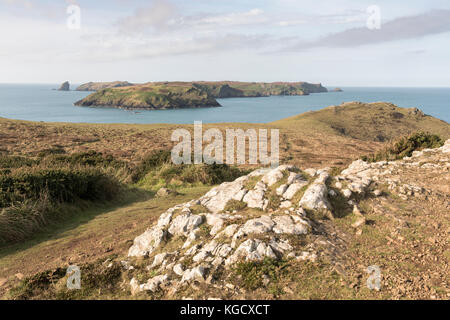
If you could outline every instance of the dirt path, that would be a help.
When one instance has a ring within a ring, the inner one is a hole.
[[[199,196],[207,191],[211,187],[200,187],[181,190],[183,194],[166,198],[154,198],[133,203],[129,205],[114,208],[92,209],[68,221],[51,231],[41,234],[34,238],[23,243],[0,249],[0,296],[19,278],[25,277],[42,271],[71,264],[80,264],[92,261],[115,254],[125,256],[134,238],[145,230],[163,212],[170,207]]]

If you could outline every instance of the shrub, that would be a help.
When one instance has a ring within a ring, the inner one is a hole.
[[[10,169],[11,168],[30,167],[34,165],[39,163],[38,161],[23,157],[17,156],[0,156],[0,168],[6,169],[6,168]]]
[[[167,184],[177,181],[181,184],[197,184],[212,185],[221,183],[227,181],[231,181],[247,173],[236,167],[233,167],[226,164],[184,164],[176,165],[171,162],[171,151],[163,150],[153,152],[142,160],[140,164],[133,170],[132,179],[133,182],[148,182],[153,185],[158,183],[162,180]]]
[[[43,158],[50,155],[65,154],[65,150],[59,147],[55,147],[57,148],[50,148],[42,150],[39,152],[37,154],[38,157]]]
[[[5,207],[21,201],[30,200],[37,200],[41,198],[42,193],[47,193],[51,202],[73,202],[79,199],[86,200],[110,200],[119,192],[119,183],[113,178],[106,175],[98,169],[80,168],[78,169],[23,169],[4,175],[0,175],[0,207]]]
[[[69,155],[52,155],[46,158],[45,163],[54,165],[56,163],[62,164],[86,166],[96,167],[103,168],[110,167],[117,168],[126,167],[126,163],[123,161],[117,160],[111,155],[104,155],[100,152],[92,150],[86,152],[76,153]]]
[[[385,148],[379,151],[374,154],[362,157],[362,160],[370,162],[382,161],[383,160],[389,161],[401,159],[404,157],[410,157],[414,151],[419,151],[423,149],[430,148],[436,148],[441,147],[445,142],[437,135],[426,132],[419,131],[408,136],[403,137],[397,140],[392,142]]]
[[[245,288],[250,290],[254,290],[263,286],[263,276],[265,275],[269,277],[271,281],[276,282],[278,281],[280,276],[285,273],[284,272],[287,265],[286,261],[267,258],[267,256],[264,260],[259,262],[257,261],[242,262],[238,263],[236,269],[234,270],[237,275],[241,277],[243,283],[242,284]]]
[[[154,151],[147,155],[143,159],[139,164],[134,170],[132,177],[133,182],[136,182],[140,180],[149,172],[157,168],[162,166],[162,165],[170,163],[171,159],[171,152],[168,150],[157,150],[159,151]]]

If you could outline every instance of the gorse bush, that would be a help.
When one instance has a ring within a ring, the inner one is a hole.
[[[73,202],[79,199],[86,200],[108,200],[113,198],[119,191],[119,183],[113,178],[106,175],[98,169],[41,169],[19,170],[9,174],[0,175],[0,207],[5,207],[21,201],[30,200],[38,200],[43,192],[47,193],[51,201],[56,202]]]
[[[410,135],[399,139],[392,142],[385,148],[379,151],[374,154],[362,157],[362,160],[370,162],[382,161],[384,160],[389,161],[401,159],[404,157],[410,157],[414,151],[419,151],[428,148],[436,148],[441,147],[445,142],[437,135],[426,132],[417,132]]]
[[[47,152],[39,157],[32,159],[24,157],[10,156],[0,156],[0,244],[21,241],[53,222],[60,221],[88,206],[98,202],[114,200],[124,188],[116,177],[119,174],[125,175],[131,171],[126,163],[115,159],[111,156],[92,151],[68,155],[57,152]]]
[[[50,164],[64,164],[86,166],[99,167],[104,168],[108,167],[119,168],[128,166],[124,161],[117,160],[111,155],[104,155],[100,152],[97,152],[92,150],[85,152],[80,153],[76,153],[69,155],[51,155],[45,159],[45,163]]]
[[[39,163],[39,161],[23,157],[17,156],[0,156],[0,168],[3,169],[17,168],[24,167],[30,167]]]
[[[171,154],[169,150],[159,150],[151,153],[143,159],[139,165],[134,169],[132,181],[136,182],[143,181],[150,185],[159,186],[162,180],[166,184],[170,184],[175,181],[181,184],[197,184],[212,185],[221,183],[227,181],[231,181],[247,173],[239,168],[230,166],[226,164],[184,164],[176,165],[171,162]]]
[[[159,150],[150,153],[142,160],[134,170],[132,177],[132,181],[136,182],[142,179],[148,172],[171,162],[171,152],[168,150]]]
[[[210,165],[206,164],[199,164],[181,165],[165,164],[158,168],[151,171],[146,174],[145,178],[142,179],[141,183],[156,187],[160,187],[161,183],[165,185],[182,185],[186,186],[199,185],[212,185],[221,183],[227,181],[231,181],[247,173],[238,168],[229,166],[225,164],[214,164]]]

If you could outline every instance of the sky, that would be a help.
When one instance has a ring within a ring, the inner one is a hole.
[[[259,1],[239,0],[141,0],[52,0],[0,0],[0,83],[60,83],[67,80],[75,84],[93,81],[125,80],[136,83],[155,81],[231,80],[248,81],[306,81],[331,86],[427,86],[450,87],[450,0],[400,0],[396,1],[378,0],[263,0]]]

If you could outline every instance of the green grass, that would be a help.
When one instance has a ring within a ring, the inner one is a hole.
[[[66,283],[68,278],[65,268],[59,268],[38,273],[31,277],[27,278],[9,292],[9,297],[16,300],[39,299],[53,299],[62,300],[85,299],[91,299],[111,297],[121,293],[119,284],[122,279],[122,267],[116,262],[110,266],[106,266],[103,259],[92,263],[86,264],[80,267],[81,274],[81,289],[77,290],[68,289]]]
[[[229,200],[225,206],[224,211],[226,211],[233,212],[234,210],[239,211],[243,210],[247,205],[245,202],[232,199],[230,200]]]
[[[263,276],[268,276],[272,284],[277,282],[282,275],[286,273],[287,262],[283,260],[278,260],[267,258],[260,262],[239,262],[236,267],[234,271],[236,275],[240,280],[238,280],[245,289],[254,290],[264,286],[263,281]]]

